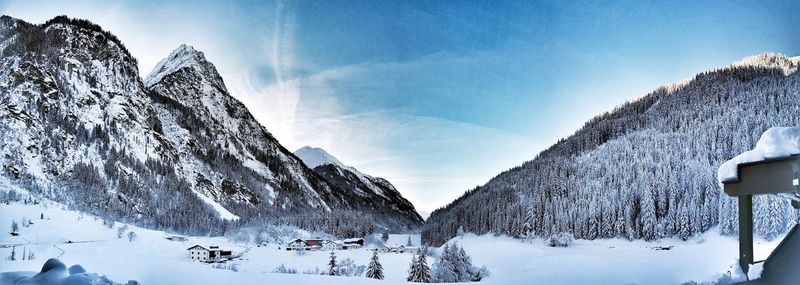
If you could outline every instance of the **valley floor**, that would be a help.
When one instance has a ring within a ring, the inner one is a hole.
[[[222,237],[190,237],[186,242],[176,242],[165,239],[169,234],[162,232],[130,227],[137,235],[136,240],[118,239],[116,230],[103,225],[101,220],[89,215],[66,210],[52,202],[49,206],[13,204],[0,204],[0,223],[4,228],[0,237],[0,272],[21,271],[38,271],[48,258],[57,257],[67,265],[80,264],[88,271],[105,275],[117,282],[136,280],[144,284],[404,284],[412,254],[380,253],[380,260],[384,267],[386,279],[382,281],[358,277],[336,277],[315,275],[271,273],[281,264],[300,271],[317,268],[325,270],[330,252],[310,252],[300,255],[280,249],[278,244],[259,247],[231,242]],[[553,248],[545,246],[542,240],[522,241],[505,237],[465,235],[454,240],[461,244],[477,266],[485,265],[493,274],[479,284],[678,284],[688,281],[710,281],[729,271],[734,275],[738,244],[735,238],[719,236],[714,229],[692,241],[664,240],[653,242],[618,240],[577,241],[570,248]],[[208,264],[189,261],[186,249],[194,244],[217,245],[243,255],[239,259],[228,263],[238,266],[238,272],[214,268]],[[361,250],[336,251],[337,259],[352,258],[357,265],[367,265],[371,256],[371,251]],[[35,222],[28,227],[21,227],[20,235],[15,237],[8,234],[12,220],[19,222],[23,216]],[[758,242],[756,260],[764,259],[780,241]],[[35,251],[35,260],[7,260],[11,252],[11,245],[16,245],[17,259],[21,259],[22,251]],[[670,250],[656,250],[652,247],[673,246]],[[392,240],[408,240],[403,236],[393,236]],[[429,258],[428,265],[434,264],[433,258]]]

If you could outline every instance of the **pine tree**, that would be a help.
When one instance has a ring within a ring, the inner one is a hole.
[[[408,282],[427,283],[431,283],[431,278],[430,269],[427,264],[425,253],[428,249],[423,247],[419,250],[417,255],[412,261],[408,278],[407,279]]]
[[[411,241],[411,237],[409,234],[406,246],[413,246],[412,239]]]
[[[328,264],[329,269],[327,275],[334,276],[338,275],[337,274],[337,266],[335,253],[332,251],[331,250],[330,256],[330,260]]]
[[[455,271],[453,267],[451,252],[451,248],[450,244],[445,244],[443,248],[440,256],[434,263],[432,267],[431,273],[433,281],[439,283],[449,283],[456,282],[457,279],[455,275]]]
[[[16,259],[15,245],[14,247],[13,245],[11,254],[10,259],[11,261],[15,261]]]
[[[386,232],[384,232],[381,237],[381,238],[384,243],[388,241],[389,237],[389,234]]]
[[[378,253],[379,252],[375,251],[371,260],[367,268],[366,275],[367,278],[380,279],[384,279],[383,270],[382,266],[379,261]]]
[[[643,192],[640,203],[641,210],[640,215],[640,223],[642,226],[642,238],[646,240],[655,240],[658,233],[657,227],[656,210],[656,206],[651,191],[648,189],[643,189]]]
[[[472,281],[473,270],[471,258],[467,255],[463,247],[459,247],[457,254],[453,248],[454,254],[452,255],[456,256],[456,260],[455,264],[456,274],[460,282],[467,282]]]

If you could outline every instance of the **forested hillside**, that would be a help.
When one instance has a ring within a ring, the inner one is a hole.
[[[697,75],[690,80],[659,89],[633,102],[626,103],[591,120],[571,136],[558,142],[530,161],[502,173],[484,185],[468,191],[461,197],[432,213],[423,229],[422,236],[425,242],[437,245],[453,237],[461,225],[468,231],[478,233],[502,233],[517,237],[546,236],[560,232],[571,232],[578,238],[589,239],[616,237],[651,240],[663,237],[676,236],[686,239],[719,225],[722,234],[734,234],[737,230],[737,201],[725,195],[716,182],[716,170],[721,163],[754,146],[762,132],[773,126],[795,126],[800,124],[800,75],[797,71],[800,59],[771,54],[763,54],[747,58],[730,66]],[[755,233],[770,240],[795,223],[798,215],[782,197],[760,196],[754,200]]]

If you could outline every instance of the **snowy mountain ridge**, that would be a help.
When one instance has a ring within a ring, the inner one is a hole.
[[[334,186],[312,170],[279,143],[250,113],[244,105],[229,94],[214,65],[207,61],[202,53],[187,45],[179,46],[144,79],[139,77],[137,63],[117,38],[92,22],[60,16],[38,26],[3,15],[0,22],[0,117],[0,174],[13,184],[34,194],[60,200],[78,209],[154,228],[166,228],[198,234],[218,234],[226,228],[220,217],[265,223],[293,224],[309,229],[350,236],[362,232],[372,232],[374,227],[404,230],[418,227],[416,211],[401,211],[406,205],[375,204],[369,199]],[[331,220],[320,213],[339,216]],[[351,217],[373,217],[366,220]]]
[[[746,57],[739,61],[733,63],[727,68],[733,68],[749,66],[749,67],[770,68],[779,68],[787,75],[796,71],[800,65],[800,56],[792,57],[788,57],[782,54],[776,53],[763,53]]]
[[[345,165],[335,157],[323,149],[308,146],[304,146],[293,153],[316,173],[335,185],[339,188],[356,194],[367,199],[389,206],[398,211],[404,212],[416,223],[422,223],[423,219],[414,209],[413,205],[406,199],[401,196],[396,188],[387,180],[383,178],[370,176],[360,172],[353,167]]]

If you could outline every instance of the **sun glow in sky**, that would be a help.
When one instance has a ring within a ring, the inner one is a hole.
[[[592,117],[662,86],[756,53],[769,52],[799,55],[800,1],[621,1],[617,2],[543,1],[214,1],[76,1],[0,0],[1,13],[39,24],[59,14],[88,19],[117,35],[139,61],[140,74],[145,77],[160,59],[184,42],[202,51],[219,70],[233,96],[245,103],[253,114],[290,151],[308,145],[322,148],[363,172],[388,179],[421,210],[429,212],[448,203],[469,189],[482,184],[498,173],[533,158],[540,150],[571,134]]]

